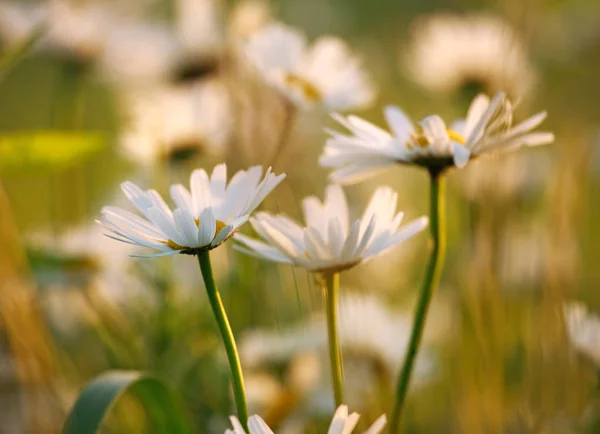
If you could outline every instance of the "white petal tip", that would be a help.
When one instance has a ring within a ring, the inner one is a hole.
[[[453,157],[453,161],[456,167],[461,168],[467,165],[470,158],[470,151],[464,146],[459,144],[455,144],[454,147]]]

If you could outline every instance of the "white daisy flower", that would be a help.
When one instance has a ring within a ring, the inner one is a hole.
[[[533,71],[525,48],[511,27],[499,17],[482,14],[461,15],[444,13],[432,15],[418,19],[414,25],[411,44],[403,60],[413,79],[422,86],[436,92],[448,92],[457,90],[494,93],[501,90],[507,90],[511,96],[520,96],[525,94],[531,86],[533,79]]]
[[[276,413],[289,424],[298,413],[323,416],[334,410],[331,394],[330,362],[326,356],[328,348],[326,314],[319,310],[299,324],[283,330],[255,329],[245,334],[240,341],[240,353],[245,373],[262,372],[274,369],[283,380],[280,395],[263,406],[263,412],[284,401],[289,405],[283,413]],[[391,309],[385,299],[371,295],[358,295],[346,292],[344,287],[339,305],[339,340],[344,363],[344,385],[349,405],[356,408],[364,405],[366,399],[377,396],[378,384],[393,384],[399,372],[398,368],[404,359],[411,332],[411,315],[402,310]],[[423,338],[426,349],[417,356],[412,387],[419,388],[431,382],[435,377],[437,369],[436,345],[454,332],[454,321],[446,300],[432,304],[432,314]],[[285,398],[294,397],[291,402]]]
[[[370,295],[360,296],[351,293],[342,295],[339,305],[339,335],[341,348],[347,362],[351,359],[360,357],[371,358],[384,367],[391,381],[395,377],[398,366],[404,360],[411,330],[411,317],[404,312],[390,309],[381,298]],[[286,363],[300,354],[320,354],[327,349],[326,320],[323,312],[317,312],[300,326],[283,331],[255,330],[245,336],[240,345],[240,352],[245,365],[250,369],[264,367],[265,365]],[[425,340],[429,343],[440,339],[452,325],[450,315],[440,303],[433,306],[436,315],[432,323],[428,323],[428,330],[425,334]],[[425,355],[418,360],[417,369],[423,381],[428,374],[433,363],[432,359]],[[328,384],[326,380],[320,379],[319,383]]]
[[[53,46],[74,54],[81,58],[93,58],[101,52],[105,39],[105,33],[109,24],[114,18],[113,14],[101,4],[90,4],[83,6],[75,6],[67,1],[54,0],[49,3],[49,25],[48,38]]]
[[[62,54],[66,53],[80,59],[90,59],[96,56],[101,51],[104,41],[106,28],[112,17],[109,10],[99,4],[92,4],[75,6],[68,2],[60,0],[52,0],[45,3],[31,5],[8,2],[0,2],[0,37],[10,45],[19,43],[39,26],[45,26],[46,30],[39,45],[41,49],[55,53]]]
[[[391,132],[382,129],[356,116],[344,117],[336,113],[332,117],[350,131],[349,135],[332,130],[325,130],[332,136],[327,140],[324,152],[318,161],[322,166],[336,169],[330,177],[334,182],[347,183],[356,182],[369,176],[380,169],[399,164],[415,165],[440,170],[453,166],[462,167],[471,159],[485,153],[503,152],[513,150],[523,146],[535,146],[551,143],[554,139],[554,134],[546,132],[530,132],[546,118],[546,112],[540,112],[513,127],[513,106],[504,93],[497,93],[492,100],[480,93],[471,103],[465,120],[455,122],[450,129],[438,115],[424,117],[415,128],[409,117],[397,106],[386,106],[384,113]]]
[[[81,325],[95,320],[96,316],[89,304],[90,290],[109,302],[121,305],[147,297],[148,293],[144,283],[132,272],[131,263],[128,253],[134,253],[135,247],[118,245],[104,236],[104,231],[96,224],[87,224],[83,226],[72,227],[58,235],[46,230],[32,232],[26,235],[25,242],[33,255],[43,258],[39,267],[33,267],[39,286],[44,290],[40,292],[40,302],[50,323],[64,334],[75,333],[81,329]]]
[[[215,248],[232,236],[248,219],[249,215],[281,181],[286,174],[274,175],[269,168],[261,182],[262,166],[255,166],[246,171],[238,171],[226,186],[226,166],[222,164],[215,167],[210,178],[203,169],[198,169],[193,172],[190,180],[191,192],[180,184],[171,186],[171,196],[177,207],[173,212],[157,191],[153,190],[144,191],[131,182],[124,182],[121,187],[128,199],[132,201],[144,218],[120,208],[111,206],[103,206],[101,223],[108,231],[107,236],[126,243],[156,249],[159,253],[147,255],[131,255],[141,257],[169,256],[180,253],[187,254],[196,254],[201,251]]]
[[[220,2],[213,0],[177,0],[176,5],[174,26],[170,27],[160,22],[132,18],[113,21],[107,31],[102,61],[103,71],[110,80],[128,87],[160,83],[166,81],[193,81],[215,70],[218,66],[219,56],[223,53],[225,46],[224,23],[222,23]]]
[[[47,252],[59,258],[63,257],[67,260],[72,259],[77,259],[79,263],[94,271],[106,271],[116,274],[125,272],[130,263],[127,253],[134,253],[134,246],[117,246],[105,237],[101,228],[94,224],[72,227],[58,235],[48,231],[37,231],[27,234],[25,242],[34,251]]]
[[[403,212],[396,214],[397,194],[388,187],[380,187],[374,193],[362,217],[350,224],[348,207],[342,188],[338,185],[329,185],[326,190],[326,196],[323,204],[314,196],[303,199],[304,214],[307,226],[303,228],[290,219],[282,215],[273,216],[267,213],[258,213],[255,218],[250,219],[254,230],[267,242],[265,243],[237,233],[235,239],[242,244],[234,247],[240,251],[260,258],[282,263],[292,264],[314,272],[335,271],[342,271],[364,262],[407,240],[427,226],[428,219],[424,216],[400,228]]]
[[[177,38],[168,27],[158,23],[141,21],[129,18],[112,21],[106,33],[102,52],[100,58],[100,68],[105,77],[111,81],[126,87],[152,84],[166,78],[170,75],[179,55],[179,47]]]
[[[221,2],[218,0],[176,0],[176,30],[181,46],[186,54],[200,57],[211,56],[223,49],[225,43],[224,26],[222,22],[222,17]]]
[[[268,1],[264,0],[242,0],[235,3],[231,12],[231,17],[229,21],[229,26],[230,34],[234,37],[249,37],[272,20],[272,11]]]
[[[331,423],[327,432],[329,434],[351,434],[359,420],[360,416],[357,412],[349,414],[347,405],[341,405],[336,410]],[[259,415],[253,415],[248,420],[249,434],[273,434],[273,432]],[[381,432],[387,421],[386,416],[383,415],[378,418],[364,434],[377,434]],[[234,430],[227,429],[224,434],[247,434],[243,428],[237,417],[231,415],[230,419]]]
[[[540,193],[546,186],[547,180],[551,178],[551,174],[555,169],[550,155],[536,155],[521,153],[508,155],[501,159],[491,158],[481,159],[469,164],[467,169],[462,172],[458,180],[461,193],[468,199],[476,202],[480,201],[488,203],[492,199],[503,204],[518,197],[526,197]]]
[[[351,53],[350,49],[341,39],[330,36],[320,37],[309,48],[305,34],[279,23],[274,23],[263,28],[250,37],[243,50],[245,56],[267,83],[277,89],[295,105],[306,108],[319,104],[330,110],[340,110],[364,107],[371,103],[376,93],[362,68],[361,61]]]
[[[231,107],[229,94],[224,84],[217,80],[209,80],[186,86],[166,86],[140,92],[132,92],[124,95],[124,110],[128,120],[120,140],[122,150],[127,157],[138,163],[150,164],[160,160],[177,160],[201,152],[217,156],[223,152],[231,133]]]
[[[600,367],[600,317],[589,312],[587,308],[583,303],[576,302],[572,302],[565,305],[563,312],[568,336],[575,348],[590,359]]]
[[[48,11],[47,6],[16,2],[0,1],[0,37],[3,43],[13,46],[20,43],[26,38],[39,26],[47,19]]]

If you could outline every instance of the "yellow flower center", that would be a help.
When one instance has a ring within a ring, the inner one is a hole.
[[[453,130],[449,129],[447,129],[447,132],[450,139],[457,142],[462,145],[465,145],[466,141],[464,137],[459,133]]]
[[[165,244],[169,247],[174,250],[182,250],[186,248],[187,247],[181,246],[169,238]],[[219,232],[227,225],[223,222],[219,220],[216,220],[216,226],[215,235],[214,239]],[[200,225],[200,220],[197,218],[195,218],[194,221],[197,227],[201,226]]]
[[[223,228],[227,226],[225,223],[219,220],[216,221],[216,226],[215,237]]]
[[[429,139],[424,135],[423,129],[419,127],[415,133],[411,134],[410,139],[406,144],[407,148],[411,148],[415,145],[424,148],[430,145]],[[447,133],[450,139],[464,145],[466,141],[464,137],[459,133],[450,129],[446,129]]]
[[[172,240],[170,239],[168,239],[166,243],[167,246],[174,250],[180,250],[184,249],[184,247],[179,245]]]
[[[284,76],[284,81],[288,86],[293,87],[299,88],[306,99],[312,102],[316,102],[321,101],[322,95],[320,91],[314,84],[307,80],[293,73],[286,73]]]

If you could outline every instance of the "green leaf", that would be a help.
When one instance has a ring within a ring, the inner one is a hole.
[[[101,134],[93,132],[43,131],[14,133],[0,137],[0,170],[10,169],[14,170],[33,169],[60,169],[74,165],[102,150],[107,142]]]
[[[152,432],[170,434],[186,434],[191,432],[189,420],[181,405],[179,400],[172,390],[160,380],[148,374],[134,371],[111,371],[98,377],[86,386],[81,393],[70,412],[63,428],[63,434],[94,434],[102,427],[104,420],[121,397],[130,392],[136,396],[144,406],[152,420],[153,426]]]

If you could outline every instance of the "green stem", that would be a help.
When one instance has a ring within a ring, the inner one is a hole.
[[[198,259],[210,303],[221,334],[226,351],[231,370],[233,390],[238,414],[238,418],[246,431],[249,432],[247,426],[248,414],[243,377],[240,361],[234,338],[213,274],[208,250],[198,254]]]
[[[427,266],[413,322],[411,335],[402,369],[398,379],[396,390],[396,398],[389,431],[393,434],[398,432],[400,420],[415,361],[421,341],[431,299],[440,279],[444,261],[446,240],[445,235],[445,204],[444,200],[445,184],[444,175],[438,171],[430,170],[430,232],[433,246]]]
[[[294,121],[296,113],[296,109],[294,105],[288,101],[284,101],[284,115],[282,127],[274,153],[269,162],[268,166],[274,167],[282,153],[289,139],[293,129]]]
[[[343,372],[337,322],[337,313],[339,290],[339,272],[325,273],[322,280],[323,290],[326,303],[329,353],[335,401],[337,407],[343,404]]]

